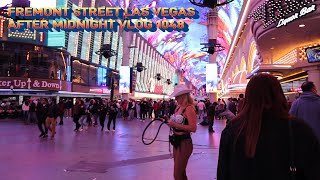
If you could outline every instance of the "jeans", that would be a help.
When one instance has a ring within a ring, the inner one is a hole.
[[[62,112],[60,115],[59,113],[60,120],[59,124],[62,125],[63,125],[63,121],[64,115]]]
[[[213,130],[213,128],[215,117],[208,117],[209,123],[208,130]]]
[[[147,112],[145,111],[141,111],[141,119],[144,120],[145,120],[146,116],[147,116]]]
[[[148,118],[152,119],[152,115],[153,109],[151,107],[148,112]]]
[[[199,117],[201,121],[203,121],[204,111],[205,110],[199,110]]]
[[[80,116],[78,114],[74,114],[73,119],[74,124],[75,122],[76,128],[74,129],[78,130],[80,126],[79,121]]]
[[[37,117],[37,116],[36,112],[29,112],[28,121],[28,122],[33,123],[37,123],[38,122]]]
[[[99,118],[100,123],[102,130],[104,127],[104,126],[106,115],[100,115]]]
[[[82,127],[86,126],[87,122],[86,124],[87,120],[87,115],[81,115],[78,122],[79,123],[79,127],[82,126]]]
[[[92,117],[94,125],[98,125],[98,114],[93,114]]]
[[[134,109],[130,109],[129,112],[129,120],[133,120],[134,118]]]
[[[29,111],[23,111],[23,119],[27,125],[28,124],[30,123],[29,120]]]
[[[48,130],[46,126],[45,125],[45,121],[47,120],[39,118],[38,121],[38,127],[42,135],[43,134],[47,134],[48,132]],[[43,128],[44,126],[44,130]]]
[[[113,130],[115,130],[116,122],[116,115],[109,115],[109,117],[107,126],[108,130],[110,130],[111,120],[113,123]]]

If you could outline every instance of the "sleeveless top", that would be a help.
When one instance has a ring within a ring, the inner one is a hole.
[[[182,124],[185,125],[190,125],[188,123],[188,119],[185,117],[183,115],[186,110],[186,109],[188,106],[182,111],[183,112],[179,115],[183,116],[184,119]],[[175,128],[173,128],[173,131],[176,132],[188,132],[186,131]]]

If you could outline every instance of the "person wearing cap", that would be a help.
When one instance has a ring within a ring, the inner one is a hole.
[[[174,180],[183,180],[187,179],[186,170],[187,165],[189,158],[191,155],[193,150],[193,146],[190,132],[196,132],[197,127],[196,122],[197,117],[196,116],[196,112],[193,99],[189,93],[193,91],[184,85],[177,85],[174,89],[174,91],[169,98],[175,97],[177,103],[177,107],[174,114],[168,121],[167,124],[173,130],[173,134],[170,138],[170,141],[173,146],[174,168]]]

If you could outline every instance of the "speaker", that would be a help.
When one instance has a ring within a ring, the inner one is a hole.
[[[203,0],[203,5],[207,6],[205,7],[213,8],[218,4],[218,0]]]
[[[113,56],[110,51],[103,51],[102,55],[107,59]]]
[[[111,51],[111,44],[103,44],[101,50],[106,50]]]
[[[140,72],[142,72],[144,68],[143,69],[143,64],[141,62],[137,62],[136,67],[137,67],[137,71]]]
[[[215,47],[209,47],[208,50],[209,55],[210,54],[214,54],[215,52]]]
[[[161,74],[159,73],[157,73],[156,78],[159,82],[161,79]]]

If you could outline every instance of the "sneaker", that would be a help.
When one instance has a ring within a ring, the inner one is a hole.
[[[105,132],[109,132],[111,131],[107,129],[106,131],[105,129]]]
[[[114,128],[112,131],[113,132],[115,132]]]
[[[47,138],[48,136],[49,135],[45,134],[41,137],[43,138]]]
[[[77,131],[81,131],[79,132],[83,131],[83,128],[81,128]]]
[[[42,137],[46,134],[41,133],[39,136],[40,137]]]

